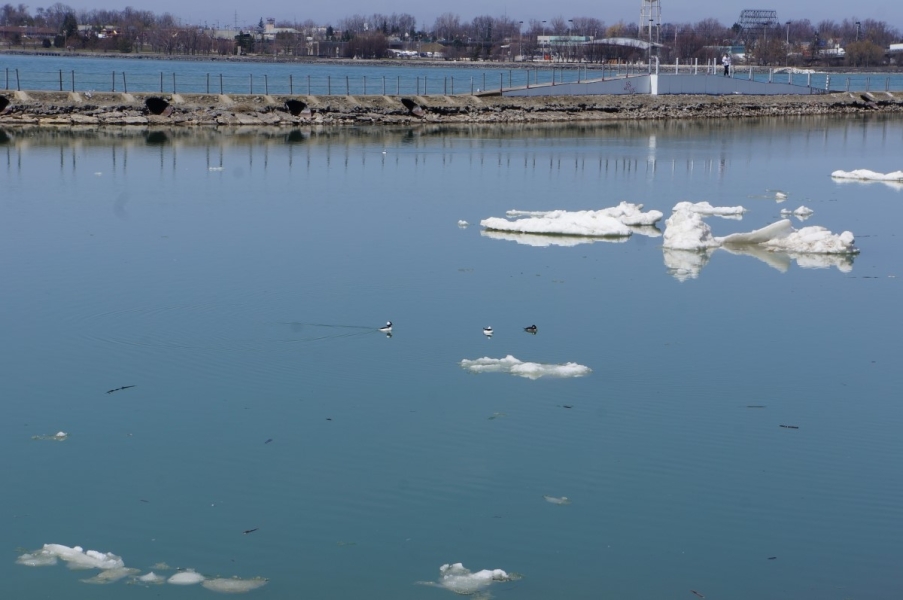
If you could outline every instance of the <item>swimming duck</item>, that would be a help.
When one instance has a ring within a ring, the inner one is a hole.
[[[388,321],[384,327],[379,328],[379,332],[390,333],[392,330],[392,322]]]
[[[534,324],[532,325],[524,328],[524,331],[530,333],[534,335],[537,333],[537,326]]]
[[[491,337],[493,334],[493,330],[491,326],[483,327],[483,331],[484,335]]]

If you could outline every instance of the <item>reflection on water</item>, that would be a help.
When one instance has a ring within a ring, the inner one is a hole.
[[[204,580],[213,591],[292,597],[419,599],[463,589],[521,598],[678,597],[692,588],[709,597],[821,599],[840,589],[878,600],[897,594],[902,482],[898,475],[903,419],[898,330],[900,283],[899,193],[885,186],[841,185],[828,176],[836,168],[897,169],[900,119],[809,119],[509,127],[413,127],[393,129],[7,129],[0,150],[0,266],[5,282],[0,321],[0,452],[6,458],[0,505],[9,560],[0,561],[0,597],[95,598],[98,589],[63,568],[28,568],[60,558],[26,550],[59,541],[58,551],[85,561],[72,544],[115,551],[126,559],[101,579],[151,586],[172,578],[166,563],[187,568],[173,583]],[[638,229],[619,241],[481,231],[474,223],[506,211],[596,210],[629,202],[668,214],[680,200],[748,208],[744,221],[718,221],[718,234],[729,235],[780,220],[777,190],[815,211],[809,223],[857,234],[855,276],[850,257],[777,253],[744,246],[703,253],[662,250],[660,229]],[[209,595],[200,585],[154,587],[161,595]],[[510,584],[483,567],[505,567]],[[393,338],[378,331],[391,318]],[[445,589],[411,585],[427,580]]]

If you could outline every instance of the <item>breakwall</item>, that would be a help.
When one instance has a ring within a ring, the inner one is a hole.
[[[903,114],[903,92],[849,93],[845,92],[810,96],[678,95],[657,96],[641,95],[542,97],[504,97],[496,95],[422,96],[340,96],[192,95],[127,94],[115,93],[12,92],[0,95],[0,126],[132,125],[201,126],[288,126],[300,124],[337,125],[397,125],[421,122],[448,123],[522,123],[725,118],[843,114]],[[170,106],[164,115],[155,115],[147,108],[146,99],[160,97]],[[302,113],[293,115],[285,105],[291,98],[303,105]]]

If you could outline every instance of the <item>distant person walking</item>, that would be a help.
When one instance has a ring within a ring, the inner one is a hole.
[[[722,63],[724,68],[723,76],[728,77],[730,76],[731,59],[729,54],[725,54],[722,59]]]

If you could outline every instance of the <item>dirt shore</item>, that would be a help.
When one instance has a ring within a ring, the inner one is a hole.
[[[839,93],[804,96],[721,96],[687,95],[657,96],[640,95],[525,98],[484,95],[405,97],[423,109],[410,111],[398,96],[294,96],[307,107],[301,115],[293,116],[286,107],[287,96],[182,94],[176,95],[104,93],[28,92],[0,92],[0,109],[7,99],[8,105],[0,113],[0,126],[132,125],[203,126],[254,126],[308,124],[333,125],[399,125],[420,122],[477,124],[484,123],[592,122],[618,120],[664,120],[843,114],[903,114],[903,92]],[[151,114],[144,101],[151,97],[161,98],[172,105],[166,116]]]

